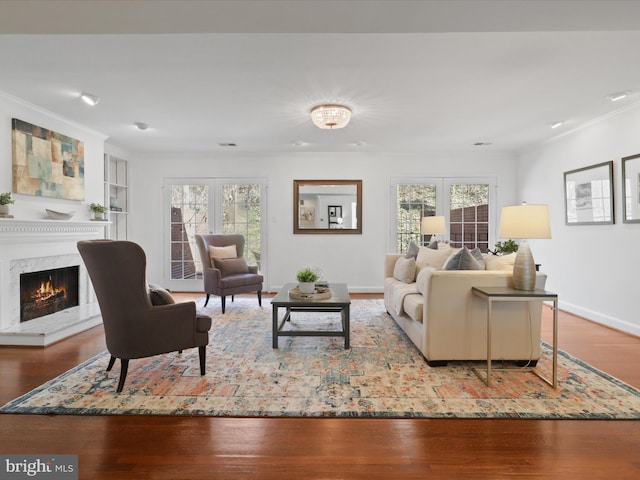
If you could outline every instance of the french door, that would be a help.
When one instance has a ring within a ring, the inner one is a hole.
[[[224,233],[239,233],[245,237],[245,249],[244,256],[250,265],[258,265],[260,271],[264,274],[266,270],[266,260],[262,254],[265,250],[266,188],[266,180],[253,178],[234,178],[196,179],[179,178],[165,180],[166,224],[165,284],[170,288],[177,291],[202,291],[202,265],[195,239],[195,234]]]
[[[391,180],[390,233],[390,250],[405,254],[410,240],[420,245],[430,240],[421,234],[420,228],[422,217],[433,215],[444,216],[447,227],[447,234],[438,236],[438,240],[446,240],[455,248],[466,246],[471,249],[478,247],[482,252],[486,252],[495,240],[495,178],[420,178],[395,178]]]

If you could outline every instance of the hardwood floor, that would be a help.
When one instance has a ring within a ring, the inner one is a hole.
[[[79,454],[81,479],[372,479],[376,478],[497,479],[521,477],[547,479],[640,479],[640,424],[636,421],[576,421],[428,419],[404,420],[375,419],[217,418],[187,417],[0,415],[0,454]],[[99,326],[44,349],[9,347],[0,347],[0,405],[15,398],[105,349],[103,328]],[[560,348],[636,387],[640,387],[640,339],[560,312]],[[549,341],[551,336],[551,311],[545,307],[542,335]],[[191,294],[177,294],[180,300],[193,298]]]

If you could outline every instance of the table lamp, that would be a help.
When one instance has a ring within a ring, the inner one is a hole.
[[[421,235],[427,235],[432,234],[432,241],[436,235],[441,234],[446,234],[445,216],[426,216],[422,218],[421,229]]]
[[[513,285],[515,289],[528,291],[535,290],[536,272],[534,260],[527,239],[551,239],[548,205],[529,205],[524,203],[520,205],[502,207],[500,226],[500,238],[522,239],[519,245],[514,265],[513,276]]]

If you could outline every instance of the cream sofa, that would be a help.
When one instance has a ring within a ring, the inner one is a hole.
[[[418,264],[415,278],[396,278],[393,273],[400,254],[386,254],[384,266],[384,302],[387,311],[417,347],[431,366],[446,365],[446,361],[461,360],[486,360],[487,302],[473,295],[471,290],[473,286],[511,286],[513,262],[506,258],[493,270],[443,270],[440,265]],[[501,302],[493,304],[492,317],[493,321],[492,356],[493,360],[510,360],[535,365],[541,353],[540,342],[542,302]],[[545,288],[546,274],[537,272],[536,288]]]

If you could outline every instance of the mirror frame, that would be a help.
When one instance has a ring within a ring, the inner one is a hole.
[[[335,234],[339,235],[350,234],[362,234],[362,180],[293,180],[293,228],[294,234]],[[299,197],[300,187],[309,185],[320,186],[330,186],[334,185],[351,186],[356,186],[356,202],[357,200],[356,213],[358,222],[356,229],[336,229],[300,228],[298,223],[299,215]]]

